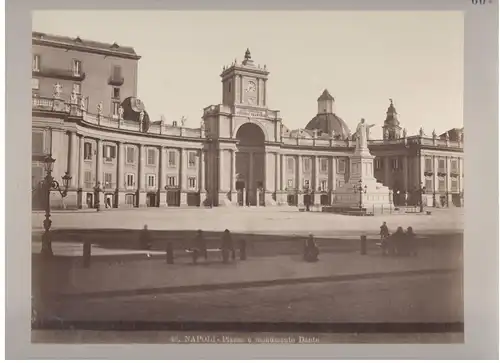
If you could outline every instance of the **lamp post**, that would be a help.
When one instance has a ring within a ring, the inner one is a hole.
[[[359,193],[360,197],[359,204],[359,208],[362,209],[363,207],[363,194],[366,194],[367,192],[367,185],[363,186],[362,181],[361,179],[358,184],[353,187],[354,191],[355,194]]]
[[[51,191],[55,190],[59,192],[62,198],[66,197],[70,181],[72,178],[67,171],[62,178],[63,182],[63,189],[61,189],[59,182],[53,178],[52,173],[55,160],[51,155],[43,156],[42,162],[43,160],[46,175],[41,184],[43,192],[45,207],[45,220],[43,221],[44,231],[42,238],[42,248],[41,253],[42,257],[51,257],[53,254],[51,242],[52,242],[50,229],[52,222],[50,218],[50,195]]]
[[[423,196],[426,192],[426,187],[422,184],[421,184],[419,189],[417,190],[419,197],[420,212],[422,213],[424,210]]]
[[[99,182],[97,182],[96,186],[94,186],[95,199],[96,207],[96,211],[99,212],[100,210],[100,194],[103,190],[101,187],[101,183]]]

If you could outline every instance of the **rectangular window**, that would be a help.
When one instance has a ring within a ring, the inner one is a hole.
[[[81,84],[77,83],[73,83],[73,93],[80,94],[81,92]]]
[[[303,162],[304,172],[310,172],[311,168],[311,159],[309,158],[304,158]]]
[[[338,159],[338,173],[343,174],[346,172],[346,163],[345,159],[341,158],[343,159]]]
[[[196,166],[196,152],[189,152],[188,155],[188,167],[193,168]]]
[[[451,159],[451,171],[454,173],[458,173],[458,160],[453,159],[452,161]]]
[[[195,189],[196,187],[196,178],[194,177],[189,177],[188,180],[188,187],[191,189]]]
[[[176,177],[174,176],[169,176],[167,180],[169,188],[170,187],[176,187],[177,185]]]
[[[42,132],[32,132],[32,154],[43,154],[44,152],[44,133]]]
[[[440,191],[444,191],[446,190],[445,183],[445,179],[443,178],[439,178],[439,185],[438,190]]]
[[[84,160],[92,160],[92,144],[88,142],[85,142],[84,145]]]
[[[32,186],[35,187],[39,182],[43,180],[44,176],[44,168],[38,165],[32,165]]]
[[[294,167],[295,161],[293,157],[288,157],[287,160],[287,168],[289,173],[293,173],[294,169]]]
[[[115,81],[121,80],[121,66],[117,65],[114,65],[113,68],[113,72],[112,76]]]
[[[81,75],[81,71],[82,65],[80,60],[73,59],[73,66],[72,68],[74,77],[75,76],[79,76]]]
[[[169,151],[168,154],[168,163],[169,167],[175,167],[176,165],[176,152],[174,151]]]
[[[445,171],[445,160],[441,159],[438,162],[438,168],[439,172],[440,172],[444,173]]]
[[[109,162],[116,158],[116,147],[112,145],[104,145],[104,159]]]
[[[327,180],[321,180],[320,185],[320,191],[327,191],[328,186],[327,185]]]
[[[32,78],[32,90],[39,90],[40,86],[39,83],[39,79],[37,78]]]
[[[324,158],[320,159],[320,171],[323,172],[327,172],[328,170],[328,159]]]
[[[116,87],[113,87],[113,92],[112,97],[115,99],[120,99],[120,88]]]
[[[112,102],[112,114],[114,118],[117,118],[119,115],[119,111],[120,103],[118,102]]]
[[[39,72],[40,70],[40,55],[33,55],[32,70],[32,71]]]
[[[433,168],[432,167],[432,159],[430,158],[426,158],[425,161],[425,171],[428,172],[432,172]]]
[[[399,165],[400,167],[399,159],[397,158],[395,158],[391,160],[392,165],[392,169],[395,170],[399,170]]]
[[[133,164],[135,161],[135,149],[132,147],[127,147],[126,150],[126,162],[130,164]]]
[[[85,171],[84,174],[84,184],[85,188],[90,188],[94,187],[94,184],[92,180],[92,172],[90,171]]]
[[[112,187],[112,177],[113,177],[112,173],[104,173],[104,186],[105,188],[109,188]]]
[[[147,164],[150,165],[156,165],[156,150],[152,148],[148,148],[150,149],[147,149]]]
[[[458,179],[456,178],[452,178],[451,181],[451,191],[454,192],[458,192]]]
[[[293,188],[293,179],[288,179],[287,184],[288,188]]]
[[[433,185],[432,180],[433,179],[429,178],[425,180],[425,187],[427,192],[433,190]]]
[[[147,175],[147,186],[150,187],[156,187],[156,175],[150,174],[151,175]]]
[[[131,187],[135,186],[135,175],[130,173],[126,175],[126,185],[127,187]]]

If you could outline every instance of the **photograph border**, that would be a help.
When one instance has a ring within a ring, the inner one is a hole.
[[[6,0],[6,204],[6,359],[81,358],[136,359],[195,359],[318,358],[345,359],[349,358],[482,359],[498,359],[498,158],[498,0],[475,5],[469,0],[359,0],[341,1],[331,0],[285,1],[255,0],[251,2],[164,0],[123,0],[119,2],[98,0]],[[347,344],[285,345],[281,344],[224,346],[207,344],[199,345],[194,349],[185,345],[96,344],[76,345],[32,344],[30,320],[31,304],[31,236],[30,169],[31,151],[26,140],[31,128],[31,110],[28,89],[30,83],[29,62],[31,50],[31,10],[75,9],[103,9],[228,10],[295,10],[458,11],[464,11],[464,116],[467,180],[467,205],[465,209],[464,254],[464,290],[465,344]]]

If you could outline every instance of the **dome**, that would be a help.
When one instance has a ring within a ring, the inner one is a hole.
[[[311,130],[318,129],[321,133],[325,133],[331,136],[332,132],[339,136],[343,139],[347,138],[350,134],[350,130],[344,120],[343,120],[335,114],[331,113],[317,114],[306,126],[306,130]]]

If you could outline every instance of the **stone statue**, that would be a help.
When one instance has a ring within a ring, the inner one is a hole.
[[[383,139],[385,140],[389,139],[389,131],[386,127],[384,130],[384,135]]]
[[[144,112],[142,109],[139,115],[139,122],[142,124],[144,117]]]
[[[435,128],[432,133],[432,138],[435,139],[436,139],[437,135],[436,136]]]
[[[166,120],[164,115],[161,115],[160,117],[161,123],[165,123],[165,119]]]
[[[85,110],[86,109],[85,104],[85,99],[82,97],[81,96],[80,102],[80,106],[81,110]]]
[[[180,119],[181,125],[183,128],[187,119],[183,116],[181,116],[181,121]]]
[[[70,103],[74,105],[76,105],[78,102],[78,97],[77,93],[73,90],[70,97]]]
[[[403,138],[406,138],[407,136],[407,131],[405,127],[403,130]]]
[[[98,115],[102,115],[103,111],[103,103],[102,101],[98,103],[97,107],[97,111]]]
[[[445,140],[448,141],[449,141],[450,137],[449,136],[449,132],[446,132],[445,135]]]
[[[369,132],[370,128],[374,126],[374,124],[370,125],[366,123],[364,118],[362,118],[356,129],[356,138],[358,142],[358,148],[360,148],[364,149],[368,147],[367,145],[367,141],[369,136]]]
[[[424,131],[422,127],[421,126],[419,130],[419,134],[422,138],[424,135]]]
[[[335,139],[336,136],[335,131],[336,130],[332,130],[331,133],[331,138]]]
[[[313,132],[313,137],[315,140],[318,136],[318,130],[314,129]]]
[[[53,97],[57,99],[59,99],[61,95],[62,91],[62,86],[58,81],[54,86],[54,92]]]
[[[122,119],[123,119],[124,112],[124,108],[120,105],[119,110],[118,108],[118,113],[120,121]]]

